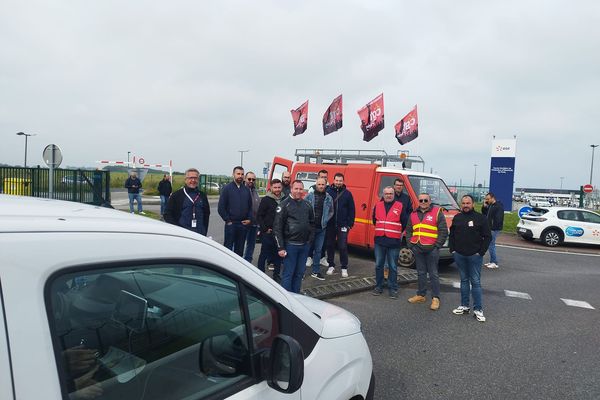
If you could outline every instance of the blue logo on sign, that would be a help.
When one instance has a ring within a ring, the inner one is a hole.
[[[578,227],[567,227],[565,232],[567,236],[575,237],[579,237],[583,236],[584,232],[584,231],[582,228]]]
[[[531,208],[533,207],[528,206],[523,206],[518,210],[518,214],[520,218],[534,210]]]

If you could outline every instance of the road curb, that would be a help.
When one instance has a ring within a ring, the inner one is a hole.
[[[375,277],[361,277],[359,278],[354,278],[344,279],[322,285],[310,287],[303,290],[303,294],[315,298],[322,300],[365,291],[374,289],[375,285]],[[416,271],[404,268],[399,269],[397,281],[399,285],[406,285],[417,281],[417,275]]]

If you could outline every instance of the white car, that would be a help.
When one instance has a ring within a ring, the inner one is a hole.
[[[529,205],[533,207],[551,207],[551,203],[545,198],[539,198],[535,197],[529,200]]]
[[[327,400],[372,399],[374,391],[371,356],[358,319],[339,307],[308,297],[289,293],[262,272],[216,242],[182,228],[128,213],[75,203],[6,195],[0,196],[0,399],[22,400],[45,399],[232,399],[320,399]]]
[[[531,240],[540,239],[542,243],[548,246],[556,246],[562,243],[600,244],[600,215],[591,211],[576,208],[562,207],[540,207],[532,209],[533,211],[522,216],[517,226],[517,233],[526,240]]]

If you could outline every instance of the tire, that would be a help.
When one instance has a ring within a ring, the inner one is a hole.
[[[563,238],[562,236],[562,232],[556,229],[551,229],[544,231],[541,237],[541,240],[543,244],[549,247],[555,247],[562,243]]]
[[[398,264],[400,267],[409,268],[415,268],[415,257],[413,252],[407,247],[404,246],[400,248],[400,252],[398,258]]]
[[[520,237],[526,241],[531,242],[535,239],[532,237],[526,237],[522,236]]]

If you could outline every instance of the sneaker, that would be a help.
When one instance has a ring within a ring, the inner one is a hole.
[[[274,271],[275,267],[274,264],[269,264],[267,267],[269,271]]]
[[[318,273],[313,273],[312,272],[311,277],[322,281],[326,279],[325,278],[320,272]]]
[[[134,214],[135,214],[133,211],[129,213]]]
[[[431,310],[436,311],[438,310],[440,306],[440,302],[439,298],[433,296],[430,308]]]
[[[308,257],[306,263],[306,267],[311,267],[313,263],[312,257]]]
[[[495,263],[489,263],[485,265],[487,268],[491,268],[491,269],[500,267]]]
[[[327,275],[333,275],[335,270],[335,268],[333,267],[329,267],[327,271],[326,272]]]
[[[328,264],[327,259],[326,257],[322,257],[320,260],[320,265],[321,265],[325,267],[329,267],[329,262]]]
[[[408,299],[408,302],[412,304],[421,303],[425,303],[426,301],[426,297],[419,295],[415,295]]]
[[[466,306],[462,306],[462,305],[453,310],[452,312],[457,315],[460,315],[467,314],[470,312],[470,308]]]
[[[392,290],[391,292],[390,290],[389,297],[391,299],[397,299],[398,295],[398,292],[396,290]]]
[[[372,292],[372,295],[376,296],[380,296],[383,292],[384,291],[380,288],[376,287]]]
[[[139,214],[143,215],[147,214],[143,211],[140,211]]]
[[[348,278],[349,275],[348,274],[347,269],[343,269],[342,268],[341,273],[342,278]]]
[[[490,267],[488,266],[492,263],[484,263],[483,266],[488,267]]]
[[[482,311],[483,310],[474,310],[474,318],[475,318],[480,322],[485,322],[486,320],[486,319]]]

